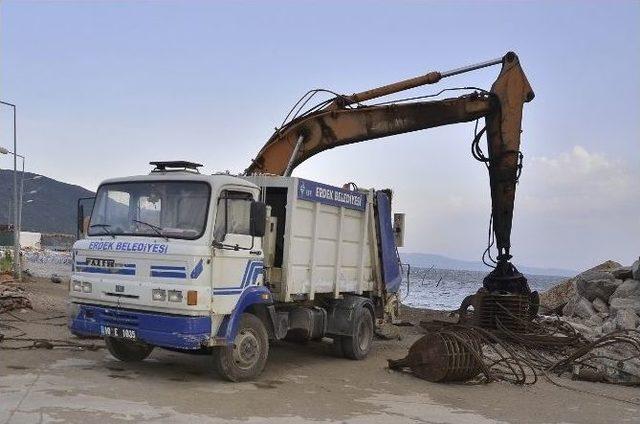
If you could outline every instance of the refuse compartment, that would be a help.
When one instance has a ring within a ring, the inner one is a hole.
[[[277,252],[266,252],[270,247],[265,243],[265,259],[265,274],[265,280],[277,301],[299,300],[303,298],[314,299],[316,294],[327,293],[337,298],[343,293],[379,292],[381,285],[381,269],[378,251],[378,232],[374,214],[374,190],[349,190],[295,177],[267,176],[249,176],[245,178],[261,187],[263,200],[271,207],[271,215],[276,218],[275,243],[271,243]]]

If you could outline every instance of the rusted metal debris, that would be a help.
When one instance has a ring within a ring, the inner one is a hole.
[[[415,375],[423,379],[434,382],[466,381],[475,377],[481,372],[481,357],[476,353],[482,351],[482,341],[474,332],[461,329],[455,333],[451,332],[437,332],[425,335],[411,346],[407,356],[400,360],[389,360],[389,368],[394,369],[410,368]]]
[[[640,332],[636,330],[620,331],[603,336],[596,340],[589,341],[568,324],[560,320],[534,318],[538,304],[526,295],[491,293],[482,288],[477,294],[467,297],[461,306],[458,321],[442,318],[423,321],[419,324],[428,332],[411,346],[406,357],[399,360],[389,360],[389,367],[395,370],[410,369],[417,377],[434,382],[447,382],[475,380],[486,382],[502,380],[517,384],[534,384],[540,375],[552,381],[551,374],[572,373],[572,378],[616,384],[640,385],[640,368],[637,362],[640,357]]]

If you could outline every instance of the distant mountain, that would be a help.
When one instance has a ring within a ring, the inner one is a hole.
[[[94,193],[82,187],[62,182],[43,176],[37,179],[31,179],[39,175],[25,172],[22,219],[22,230],[46,233],[76,234],[76,221],[77,199],[84,197],[92,197]],[[0,169],[0,224],[13,223],[13,170]],[[18,184],[20,176],[18,172]]]
[[[487,271],[490,269],[480,261],[469,261],[450,258],[442,255],[421,253],[401,253],[401,258],[404,263],[408,263],[413,266],[427,268],[432,267],[442,269],[477,271]],[[574,276],[578,273],[572,270],[551,268],[530,267],[516,264],[520,272],[527,274],[555,276]]]

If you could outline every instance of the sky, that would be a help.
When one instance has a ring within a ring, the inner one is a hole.
[[[512,245],[515,264],[583,270],[609,258],[629,265],[640,253],[640,2],[442,2],[390,1],[260,2],[132,1],[40,2],[3,0],[0,6],[0,99],[18,104],[18,151],[27,157],[27,170],[94,190],[104,178],[147,173],[149,160],[193,160],[205,164],[204,172],[243,171],[296,100],[310,88],[326,88],[349,94],[435,70],[442,71],[498,57],[511,50],[516,51],[537,97],[524,108],[522,143],[524,170],[517,190]],[[293,171],[298,176],[336,185],[354,180],[360,187],[393,188],[395,210],[407,214],[404,251],[442,254],[461,259],[479,259],[485,247],[490,210],[487,170],[469,155],[474,125],[470,122],[337,148],[314,157]],[[495,66],[413,90],[410,95],[430,94],[445,88],[474,85],[488,89],[500,70]],[[0,109],[0,146],[11,147],[11,109]],[[11,157],[0,155],[0,168],[12,167]]]

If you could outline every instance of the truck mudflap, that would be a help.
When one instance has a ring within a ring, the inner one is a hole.
[[[206,346],[210,338],[211,326],[211,318],[207,316],[185,316],[165,314],[93,305],[71,303],[68,317],[68,327],[73,334],[80,336],[103,336],[106,330],[124,331],[127,336],[134,335],[135,339],[155,346],[186,350],[196,350]]]

